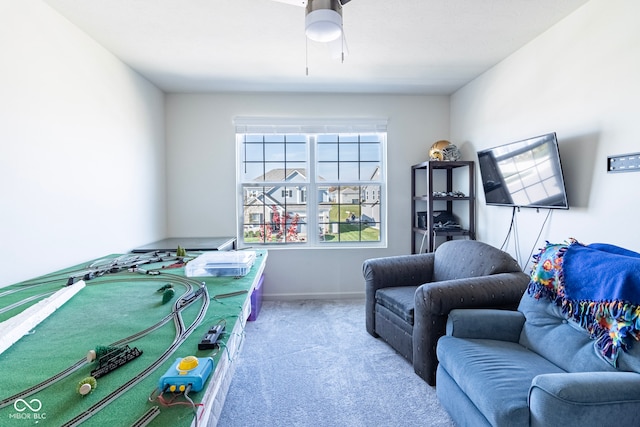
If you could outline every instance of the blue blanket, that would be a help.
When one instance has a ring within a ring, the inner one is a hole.
[[[585,246],[575,242],[568,246],[563,258],[564,282],[566,298],[576,300],[605,301],[623,301],[636,304],[640,303],[640,254],[613,245],[596,243]]]
[[[614,245],[596,243],[586,246],[573,239],[567,244],[547,244],[534,259],[528,293],[536,298],[546,297],[562,307],[563,312],[567,318],[571,318],[588,331],[601,355],[615,367],[620,348],[624,351],[640,338],[640,254]]]

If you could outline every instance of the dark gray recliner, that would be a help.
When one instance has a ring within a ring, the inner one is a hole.
[[[386,257],[366,260],[363,264],[363,275],[365,279],[365,292],[366,329],[374,337],[380,337],[413,364],[414,371],[430,385],[435,385],[435,376],[437,365],[436,348],[437,340],[444,335],[448,315],[451,310],[459,308],[485,308],[516,309],[529,282],[529,278],[509,254],[487,244],[473,240],[456,240],[443,243],[432,253]]]

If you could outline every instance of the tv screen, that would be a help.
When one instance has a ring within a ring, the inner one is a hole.
[[[555,132],[515,142],[484,150],[478,151],[478,162],[487,206],[488,205],[538,208],[569,209],[566,193],[557,138]]]

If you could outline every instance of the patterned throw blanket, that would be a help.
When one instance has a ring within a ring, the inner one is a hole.
[[[552,244],[548,242],[534,258],[528,290],[529,294],[537,299],[545,297],[562,307],[562,312],[566,317],[575,321],[588,332],[595,341],[596,347],[605,360],[616,367],[620,348],[625,351],[636,341],[640,339],[640,254],[610,244],[597,244],[584,245],[571,238],[568,244]]]

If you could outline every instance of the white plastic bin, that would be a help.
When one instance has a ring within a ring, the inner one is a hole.
[[[185,273],[187,277],[222,276],[235,276],[233,277],[245,276],[250,270],[255,260],[256,255],[255,251],[215,251],[211,252],[207,252],[188,262],[185,268]]]

